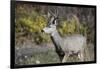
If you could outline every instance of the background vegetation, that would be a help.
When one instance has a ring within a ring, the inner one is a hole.
[[[62,6],[64,7],[58,6],[45,6],[29,4],[22,4],[18,3],[16,4],[15,13],[15,40],[17,48],[19,46],[25,46],[25,43],[27,43],[27,41],[32,42],[32,43],[37,45],[42,46],[41,44],[51,43],[51,40],[49,35],[41,32],[42,29],[48,24],[49,20],[49,18],[47,18],[49,10],[50,12],[50,9],[53,13],[56,8],[58,11],[59,17],[58,22],[57,29],[62,37],[64,37],[68,35],[76,34],[80,34],[84,35],[87,39],[88,44],[90,43],[94,44],[94,40],[95,32],[94,27],[95,29],[95,9],[93,8],[76,7],[70,7]],[[28,63],[28,58],[26,61],[27,65]]]

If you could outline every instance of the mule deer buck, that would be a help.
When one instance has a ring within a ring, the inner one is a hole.
[[[52,42],[53,41],[56,51],[59,56],[62,63],[66,62],[69,56],[77,54],[77,57],[81,60],[79,61],[84,61],[85,60],[84,55],[84,50],[86,46],[86,37],[85,37],[82,35],[78,34],[74,34],[69,36],[63,37],[61,37],[57,30],[56,25],[57,27],[57,19],[58,17],[57,16],[53,14],[55,16],[52,16],[52,17],[48,25],[48,26],[43,29],[44,32],[50,34],[51,38]]]

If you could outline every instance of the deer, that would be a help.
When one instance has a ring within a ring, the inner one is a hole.
[[[55,47],[56,53],[57,53],[59,57],[61,62],[63,63],[67,62],[67,60],[70,56],[74,55],[78,55],[76,56],[78,57],[80,61],[85,61],[85,57],[84,52],[86,45],[86,37],[80,34],[73,34],[65,37],[61,37],[61,36],[58,31],[57,28],[57,19],[60,18],[56,15],[52,13],[50,14],[53,14],[50,20],[49,21],[48,25],[45,27],[44,27],[42,31],[50,35],[52,41]]]

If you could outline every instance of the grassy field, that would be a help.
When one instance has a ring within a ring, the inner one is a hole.
[[[36,47],[33,46],[32,48],[27,48],[27,47],[22,49],[18,49],[20,50],[15,52],[17,53],[15,54],[18,54],[18,51],[20,54],[20,56],[17,55],[17,57],[15,61],[16,65],[29,65],[34,64],[32,65],[39,64],[47,64],[56,63],[60,63],[60,60],[57,54],[53,48],[42,46],[44,47],[38,47],[40,46]],[[88,44],[88,47],[86,48],[85,55],[85,61],[93,61],[94,59],[94,48],[92,44]],[[71,56],[73,57],[69,57],[66,62],[80,62],[80,61],[77,56]],[[32,51],[30,53],[26,53],[29,51]],[[24,53],[21,52],[22,50],[23,52]],[[48,50],[45,50],[46,49]],[[24,52],[25,51],[27,52]]]

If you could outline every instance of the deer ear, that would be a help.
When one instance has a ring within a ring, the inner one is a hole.
[[[48,19],[49,17],[50,19],[51,15],[48,11],[47,16]]]
[[[54,20],[54,25],[58,25],[58,18],[57,16]]]
[[[57,21],[55,19],[54,24],[55,25],[57,25]]]
[[[57,21],[56,20],[52,22],[53,25],[57,25]]]

